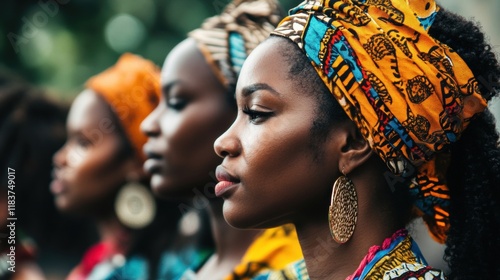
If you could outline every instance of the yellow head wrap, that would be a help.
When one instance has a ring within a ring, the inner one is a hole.
[[[449,190],[444,180],[446,169],[442,160],[451,143],[456,142],[473,116],[485,109],[486,103],[479,93],[477,81],[464,61],[451,49],[431,37],[427,32],[435,17],[438,8],[434,0],[345,0],[329,1],[309,0],[292,9],[289,16],[282,21],[273,34],[291,39],[306,54],[318,74],[348,115],[356,124],[372,148],[382,159],[391,171],[390,184],[411,178],[410,191],[434,238],[440,242],[444,242],[449,224],[448,214],[449,200]]]

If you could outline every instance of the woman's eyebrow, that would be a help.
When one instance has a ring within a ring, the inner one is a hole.
[[[261,90],[266,90],[275,95],[280,96],[281,94],[269,85],[265,83],[256,83],[244,87],[242,90],[242,95],[243,97],[247,97],[251,95],[255,92]]]
[[[164,95],[168,95],[168,94],[173,86],[175,86],[175,85],[180,83],[180,80],[174,80],[172,81],[171,81],[167,83],[162,86],[162,92]]]

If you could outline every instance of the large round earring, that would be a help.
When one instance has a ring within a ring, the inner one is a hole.
[[[156,204],[152,193],[143,185],[137,182],[128,182],[119,192],[115,201],[115,211],[118,218],[121,223],[126,226],[133,229],[138,229],[143,228],[150,224],[153,220],[156,212]]]
[[[331,200],[331,204],[329,207],[329,226],[332,237],[336,242],[342,244],[347,242],[351,237],[356,227],[358,207],[357,194],[353,182],[346,176],[342,174],[335,182],[333,186]]]

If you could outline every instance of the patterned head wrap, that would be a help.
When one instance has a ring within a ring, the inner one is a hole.
[[[86,87],[92,90],[104,98],[111,107],[118,118],[125,132],[127,137],[132,145],[138,158],[144,160],[144,156],[142,152],[142,146],[146,143],[147,138],[140,130],[140,124],[157,105],[160,98],[160,69],[150,61],[138,56],[128,53],[121,56],[115,65],[109,68],[103,72],[89,79],[86,83]]]
[[[444,180],[446,169],[446,157],[450,144],[457,140],[473,116],[486,108],[486,101],[480,96],[477,82],[467,65],[453,50],[431,37],[427,32],[439,10],[434,0],[309,0],[292,9],[289,16],[282,21],[273,34],[288,38],[299,46],[310,60],[317,73],[348,115],[355,123],[372,148],[387,165],[391,173],[391,184],[411,178],[410,191],[433,236],[437,241],[444,242],[449,224],[449,190]]]
[[[223,12],[218,16],[211,17],[204,21],[201,27],[189,33],[189,36],[197,41],[200,50],[215,74],[219,80],[226,88],[231,89],[235,87],[240,70],[243,63],[252,50],[260,43],[265,40],[278,24],[281,18],[281,8],[276,0],[234,0],[232,3],[228,4]]]

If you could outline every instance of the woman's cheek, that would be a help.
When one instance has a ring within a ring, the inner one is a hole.
[[[88,151],[86,149],[79,147],[73,147],[68,151],[67,158],[68,166],[77,166],[81,164],[83,162]]]

